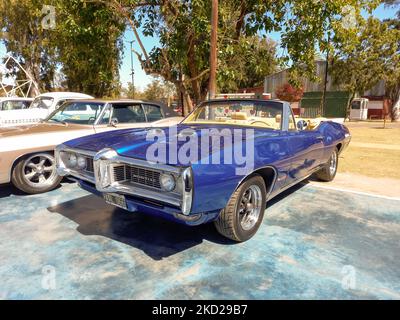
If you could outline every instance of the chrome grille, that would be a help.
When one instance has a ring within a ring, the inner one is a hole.
[[[94,172],[93,159],[94,158],[89,157],[85,157],[86,159],[86,166],[85,171],[92,173]]]
[[[128,165],[115,165],[113,168],[113,173],[114,181],[119,182],[131,182],[137,184],[144,185],[155,188],[161,189],[160,180],[160,172],[152,170],[147,169],[140,167]]]

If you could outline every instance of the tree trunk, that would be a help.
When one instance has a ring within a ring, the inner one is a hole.
[[[180,80],[175,82],[175,84],[177,88],[180,95],[183,98],[182,113],[183,116],[187,116],[193,109],[193,104],[189,94],[183,82],[183,77],[181,77]]]
[[[210,63],[209,86],[209,98],[214,100],[217,86],[216,82],[217,64],[217,59],[218,55],[217,52],[218,30],[218,0],[211,0],[212,4],[211,23],[211,28],[210,51]]]
[[[183,115],[186,116],[192,111],[193,111],[193,104],[189,94],[188,94],[186,90],[183,93],[184,104],[183,109]]]
[[[31,63],[27,63],[25,66],[25,70],[28,76],[29,77],[36,83],[36,87],[35,85],[32,85],[29,93],[27,94],[31,97],[34,97],[40,94],[40,90],[37,88],[41,88],[40,83],[38,68],[35,68]]]
[[[393,101],[392,99],[391,111],[391,115],[392,121],[400,121],[400,90],[398,90],[397,95],[397,97],[394,97]]]
[[[194,40],[192,36],[191,35],[189,39],[190,43],[188,53],[188,63],[189,73],[190,71],[189,77],[194,80],[191,80],[191,84],[193,92],[195,103],[198,103],[200,99],[200,86],[199,81],[201,80],[197,78],[199,74],[196,61],[196,56],[194,44]]]
[[[351,97],[349,98],[346,110],[346,115],[344,121],[345,122],[347,118],[350,122],[350,114],[351,104],[353,100],[355,97],[355,92],[351,92]]]
[[[387,85],[385,89],[385,97],[391,100],[391,104],[390,104],[388,109],[392,121],[399,121],[400,119],[400,85],[399,83],[395,83],[391,85]]]

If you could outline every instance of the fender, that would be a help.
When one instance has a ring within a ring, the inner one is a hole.
[[[240,180],[235,189],[231,195],[236,191],[238,187],[252,175],[257,173],[257,171],[260,171],[264,169],[272,169],[274,173],[274,175],[272,179],[272,183],[266,184],[267,192],[266,199],[268,200],[270,195],[274,189],[278,175],[278,171],[277,170],[274,166],[270,165],[266,165],[255,170]],[[263,178],[266,183],[266,178],[263,174],[260,174]]]

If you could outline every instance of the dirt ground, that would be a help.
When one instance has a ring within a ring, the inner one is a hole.
[[[341,188],[357,191],[392,197],[400,197],[400,122],[388,122],[384,130],[382,121],[364,121],[362,122],[346,122],[345,124],[349,129],[352,135],[352,139],[348,148],[340,157],[339,164],[338,173],[334,181],[330,183],[330,187]],[[312,183],[321,184],[313,181]]]
[[[352,139],[348,148],[341,156],[339,172],[344,173],[352,173],[370,177],[400,179],[400,123],[388,123],[383,130],[383,122],[348,122],[344,124],[350,129]]]

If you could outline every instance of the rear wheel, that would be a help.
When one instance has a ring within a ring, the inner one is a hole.
[[[245,241],[251,238],[257,231],[263,219],[266,203],[266,189],[264,181],[262,177],[257,175],[250,178],[240,185],[231,197],[227,205],[220,213],[219,217],[214,223],[219,233],[226,237],[239,242]]]
[[[331,155],[327,163],[315,174],[318,179],[322,181],[328,182],[333,180],[335,176],[337,171],[338,159],[338,151],[335,147],[335,149]]]
[[[14,186],[26,193],[31,194],[43,193],[51,190],[58,186],[62,179],[63,178],[57,175],[55,164],[55,160],[52,154],[48,153],[39,153],[20,158],[14,168],[12,174],[12,182]]]

